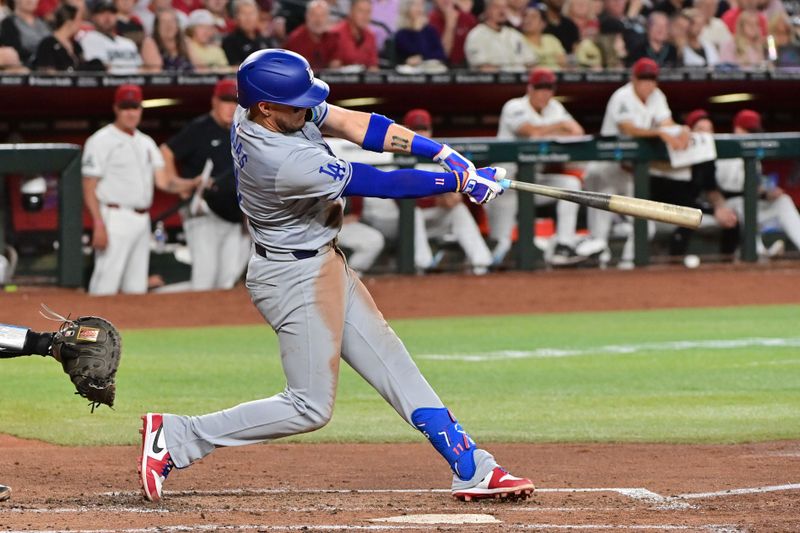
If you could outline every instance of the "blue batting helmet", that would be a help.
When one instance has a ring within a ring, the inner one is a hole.
[[[264,49],[250,54],[239,67],[237,75],[238,87],[238,104],[246,109],[260,102],[270,102],[305,108],[313,107],[323,102],[329,93],[329,86],[323,81],[315,78],[307,60],[297,53],[281,49]]]

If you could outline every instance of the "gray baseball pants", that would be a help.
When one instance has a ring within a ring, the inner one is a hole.
[[[176,466],[181,469],[210,453],[215,447],[251,444],[319,429],[331,419],[335,399],[340,359],[344,360],[382,395],[410,425],[413,411],[422,407],[442,408],[442,402],[422,375],[403,344],[383,317],[366,288],[347,265],[341,252],[332,247],[314,257],[296,261],[290,254],[268,254],[269,258],[253,255],[248,267],[247,286],[253,302],[278,335],[283,368],[288,383],[284,391],[269,398],[247,402],[218,412],[199,416],[164,415],[164,433],[168,450]],[[475,450],[476,472],[472,479],[480,481],[496,464],[492,456],[483,450]],[[464,482],[454,478],[457,485],[469,485],[472,481]]]

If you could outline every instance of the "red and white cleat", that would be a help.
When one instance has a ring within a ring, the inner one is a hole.
[[[481,482],[474,486],[466,489],[453,490],[452,494],[454,498],[464,501],[469,501],[481,499],[496,498],[513,500],[520,499],[525,499],[531,496],[535,489],[534,485],[530,479],[517,477],[512,475],[502,468],[498,466],[493,469]]]
[[[161,499],[163,483],[174,465],[167,450],[163,433],[162,415],[149,413],[142,417],[143,427],[140,431],[142,435],[142,448],[138,466],[139,477],[144,497],[150,501],[157,502]]]

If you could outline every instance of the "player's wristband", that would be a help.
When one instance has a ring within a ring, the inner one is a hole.
[[[456,172],[431,172],[413,169],[401,169],[390,171],[382,171],[369,165],[358,163],[352,163],[352,171],[350,179],[341,196],[359,196],[389,198],[417,198],[451,192],[459,191],[461,186],[461,178]]]
[[[442,150],[443,145],[429,138],[416,134],[412,140],[410,151],[411,154],[427,158],[428,159],[432,159]]]
[[[375,152],[382,153],[384,147],[386,135],[390,126],[395,122],[381,114],[372,113],[364,139],[362,143],[362,148]]]

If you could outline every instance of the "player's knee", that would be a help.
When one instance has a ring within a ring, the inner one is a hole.
[[[324,427],[332,418],[332,402],[329,402],[325,399],[314,399],[287,389],[283,394],[290,400],[294,407],[302,417],[300,423],[300,432],[310,432]]]
[[[326,408],[311,408],[306,411],[305,416],[307,423],[307,431],[314,431],[320,429],[329,423],[333,415],[332,409]]]

